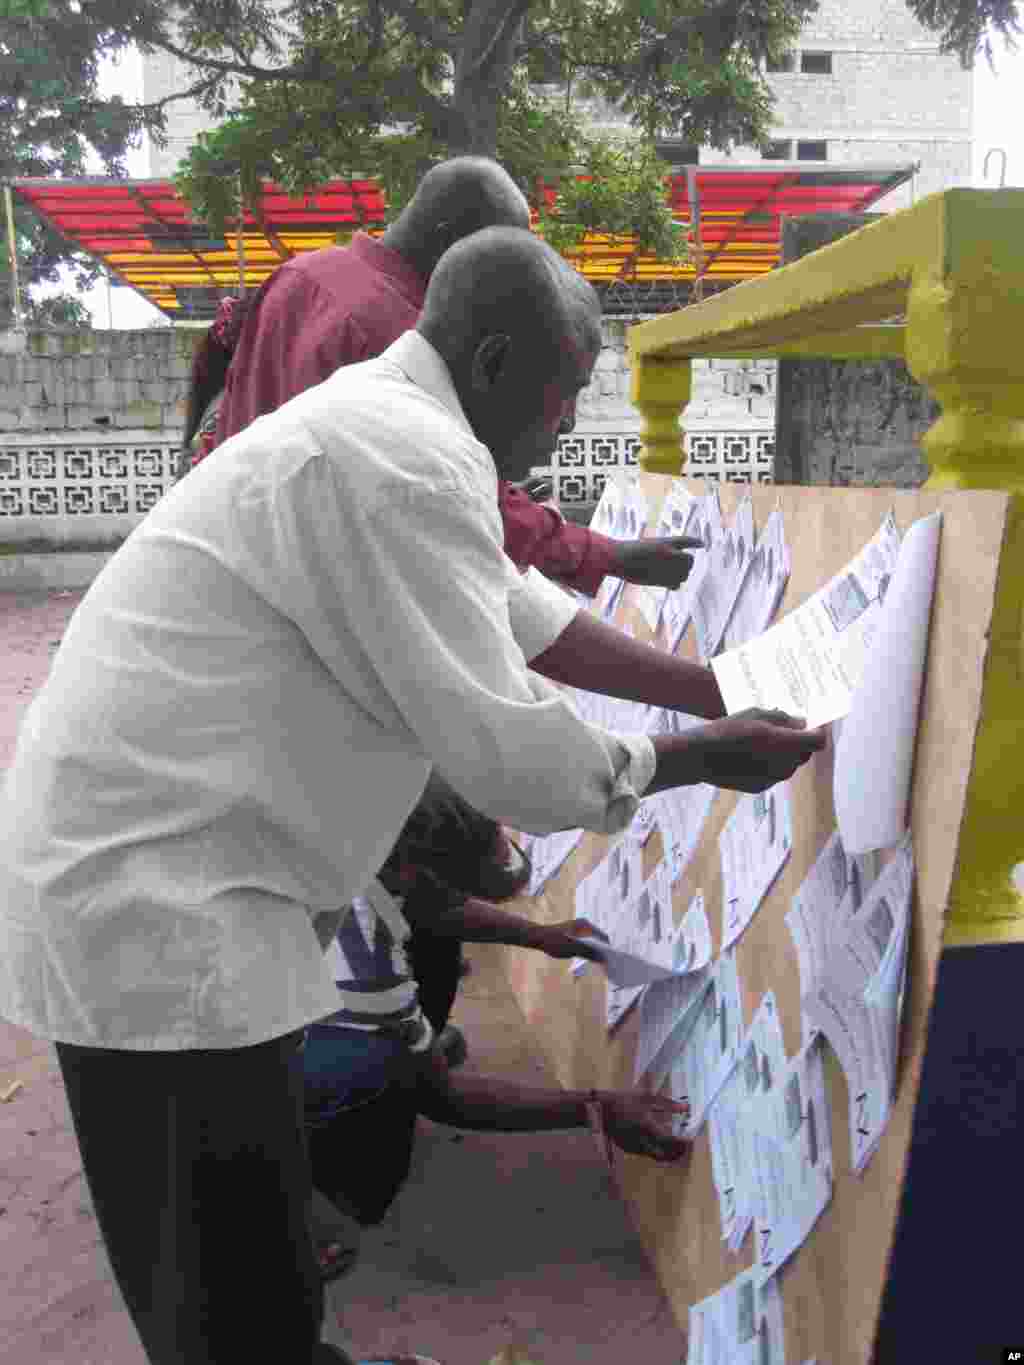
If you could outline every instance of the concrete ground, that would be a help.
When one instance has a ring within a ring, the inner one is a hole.
[[[631,1357],[648,1365],[679,1365],[687,1350],[621,1202],[612,1193],[594,1142],[587,1132],[536,1135],[464,1134],[423,1122],[411,1177],[384,1224],[367,1232],[360,1266],[328,1288],[324,1336],[363,1357],[410,1350],[435,1356],[446,1365],[486,1365],[502,1349],[518,1347],[533,1365],[621,1365]],[[53,1049],[0,1020],[0,1096],[17,1079],[23,1086],[0,1110],[0,1365],[145,1365],[145,1359],[112,1278],[93,1215]],[[501,970],[501,948],[470,948],[474,969],[462,988],[455,1015],[471,1041],[470,1067],[535,1084],[556,1084],[530,1037]],[[43,677],[66,622],[82,594],[0,594],[0,765],[9,761],[21,714]]]

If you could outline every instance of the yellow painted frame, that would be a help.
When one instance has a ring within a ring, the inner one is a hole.
[[[1024,190],[948,190],[870,225],[787,266],[708,300],[630,329],[631,397],[643,416],[640,464],[651,472],[680,474],[684,462],[678,419],[691,394],[690,360],[697,357],[813,356],[837,359],[899,358],[936,397],[943,411],[921,442],[932,469],[928,490],[995,488],[1012,493],[986,664],[983,702],[945,934],[946,946],[1024,941],[1024,897],[1015,882],[1015,869],[1024,869],[1024,451]]]

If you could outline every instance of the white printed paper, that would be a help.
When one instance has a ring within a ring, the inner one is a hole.
[[[791,809],[787,782],[782,782],[764,792],[742,797],[723,829],[719,839],[723,886],[722,948],[726,948],[735,943],[750,922],[788,858],[792,847]]]
[[[849,1093],[851,1158],[854,1171],[861,1172],[879,1144],[890,1115],[898,1067],[898,1045],[904,995],[914,869],[912,846],[908,836],[878,877],[860,908],[854,912],[847,898],[836,941],[827,943],[824,964],[802,1006],[809,1022],[825,1036],[843,1068]]]
[[[692,599],[691,614],[694,623],[699,655],[705,665],[714,656],[720,644],[739,591],[753,556],[754,528],[752,501],[749,494],[741,500],[732,525],[724,530],[706,555],[706,566]]]
[[[583,838],[584,831],[580,829],[556,832],[541,836],[523,835],[520,840],[521,846],[531,859],[532,871],[526,894],[536,898],[550,879],[556,875]]]
[[[710,982],[711,935],[701,893],[697,893],[676,931],[673,961],[676,971],[671,977],[651,985],[642,997],[637,1048],[634,1063],[634,1079],[637,1083],[650,1072],[654,1090],[660,1088],[678,1049],[692,1025],[693,1014]]]
[[[673,480],[662,504],[654,534],[659,537],[687,535],[685,527],[695,500],[681,480]],[[660,587],[647,586],[640,589],[637,595],[637,604],[652,632],[657,630],[668,589]]]
[[[834,803],[845,846],[854,854],[894,846],[907,831],[906,819],[941,528],[941,512],[916,521],[907,531],[884,603],[876,636],[835,751]]]
[[[708,783],[668,789],[647,799],[654,805],[656,818],[661,831],[673,885],[678,884],[696,852],[705,823],[720,790]]]
[[[690,1117],[685,1123],[676,1124],[683,1136],[693,1138],[702,1126],[708,1109],[737,1062],[742,1032],[742,1014],[738,975],[734,951],[730,950],[720,955],[711,973],[711,979],[693,1023],[669,1072],[669,1089],[673,1099],[690,1103]]]
[[[713,485],[708,493],[694,501],[683,533],[701,539],[705,547],[704,552],[696,552],[693,567],[688,578],[678,589],[668,592],[663,606],[662,617],[665,629],[667,652],[674,654],[685,633],[690,620],[694,601],[709,567],[709,563],[724,534],[720,505],[717,489]]]
[[[863,673],[899,552],[899,534],[891,511],[877,534],[854,560],[811,598],[757,638],[712,660],[712,666],[729,715],[749,708],[778,709],[806,719],[809,729],[826,724],[848,714]]]
[[[755,1250],[760,1283],[772,1277],[805,1241],[830,1200],[832,1188],[832,1158],[830,1128],[820,1043],[817,1039],[794,1058],[768,1091],[757,1096],[751,1107],[752,1146],[757,1185]]]
[[[689,1345],[687,1365],[785,1365],[784,1327],[781,1296],[776,1281],[770,1280],[758,1286],[756,1270],[752,1269],[743,1272],[719,1291],[692,1306],[689,1311]]]
[[[664,979],[675,973],[674,951],[677,934],[672,920],[671,889],[665,865],[661,862],[630,902],[609,920],[609,944],[591,935],[579,940],[599,950],[609,983],[614,986],[633,987]]]
[[[793,898],[786,920],[795,947],[800,977],[801,998],[805,999],[811,994],[824,971],[829,945],[839,942],[846,916],[857,911],[877,875],[877,858],[871,854],[852,857],[845,850],[837,830],[829,838]],[[812,1026],[804,1015],[804,1042],[810,1041]]]
[[[785,1049],[774,994],[767,991],[741,1044],[739,1063],[728,1079],[707,1112],[713,1176],[719,1201],[723,1240],[733,1252],[738,1252],[752,1224],[758,1201],[753,1141],[752,1108],[758,1097],[771,1093],[780,1080],[786,1067]]]
[[[732,650],[753,640],[769,627],[782,599],[792,569],[781,508],[777,507],[770,515],[760,535],[726,628],[723,642],[725,649]]]
[[[646,498],[636,481],[614,476],[606,481],[601,497],[591,522],[591,528],[608,537],[620,541],[631,541],[641,538],[648,518]],[[608,621],[614,613],[624,586],[624,579],[608,574],[602,582],[595,598],[595,606],[599,615]]]
[[[586,920],[611,938],[616,920],[624,904],[628,900],[642,880],[642,854],[632,840],[621,840],[612,847],[607,855],[577,886],[575,900],[575,918]],[[592,964],[587,958],[572,959],[570,970],[577,976]]]

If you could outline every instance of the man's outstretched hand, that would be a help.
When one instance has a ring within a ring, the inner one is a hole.
[[[676,1161],[685,1156],[690,1148],[689,1140],[673,1135],[672,1120],[689,1117],[689,1103],[674,1101],[664,1096],[635,1092],[603,1094],[601,1098],[602,1117],[607,1135],[621,1150],[662,1162]]]
[[[536,927],[541,939],[539,946],[550,957],[563,960],[575,958],[582,958],[599,963],[604,960],[600,951],[595,945],[579,943],[578,938],[583,936],[592,937],[608,942],[608,935],[583,917]]]
[[[714,721],[689,732],[688,736],[703,774],[698,780],[720,787],[747,793],[760,792],[788,778],[816,752],[827,746],[826,728],[807,730],[805,721],[777,710],[770,711],[754,708]]]
[[[610,571],[628,582],[642,585],[677,589],[688,577],[693,565],[693,556],[689,551],[704,550],[704,542],[698,538],[679,536],[625,541],[618,545],[615,557],[615,568]]]

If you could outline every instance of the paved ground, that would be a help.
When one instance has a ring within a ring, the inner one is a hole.
[[[446,1365],[486,1365],[503,1347],[520,1346],[537,1365],[621,1365],[631,1357],[648,1365],[679,1365],[687,1351],[622,1206],[610,1193],[590,1134],[514,1135],[462,1134],[424,1122],[411,1179],[384,1225],[368,1233],[360,1268],[329,1288],[325,1337],[365,1355],[415,1349],[436,1356]],[[23,1087],[0,1111],[0,1365],[146,1365],[110,1273],[90,1205],[53,1051],[49,1046],[0,1020],[0,1094],[17,1078]],[[47,672],[48,660],[80,595],[0,595],[0,764],[8,763],[22,712]],[[456,1014],[471,1041],[473,1066],[535,1084],[554,1083],[528,1034],[501,972],[501,949],[473,949],[474,973],[463,985]]]

